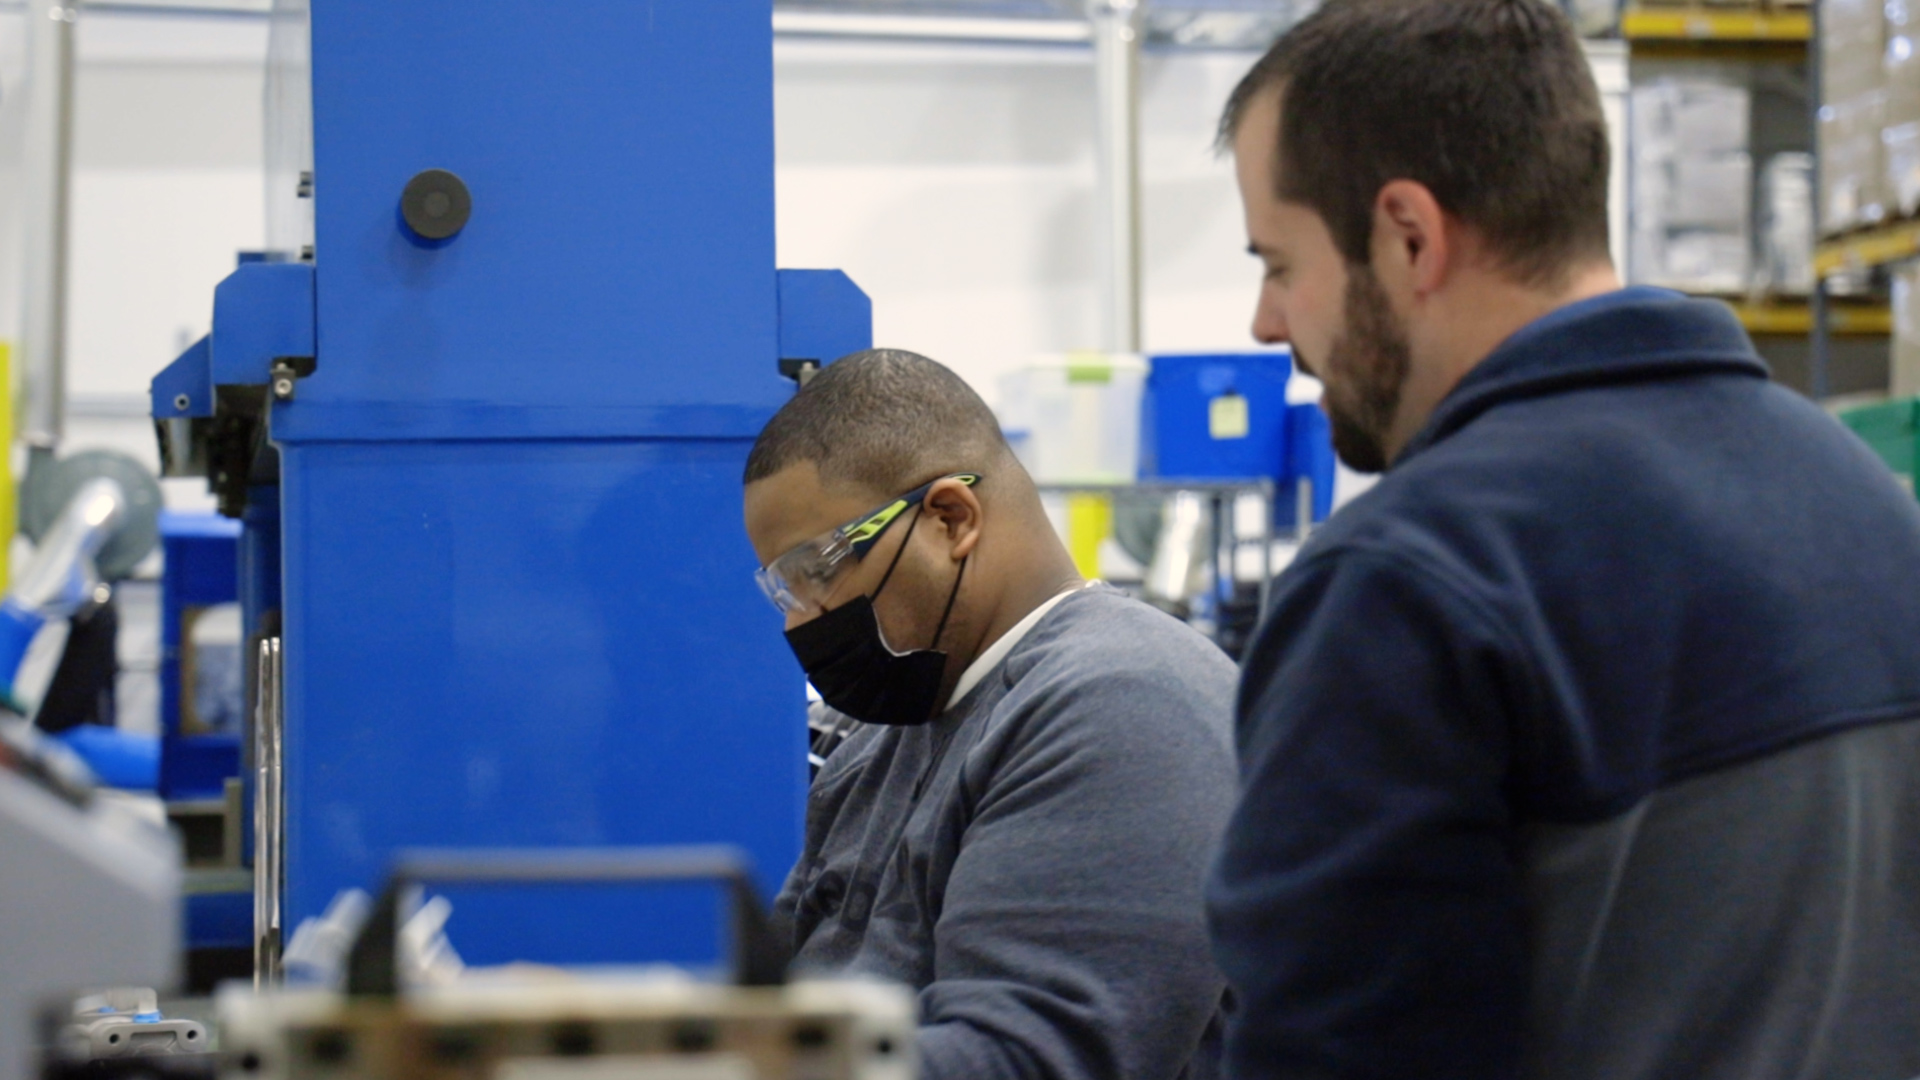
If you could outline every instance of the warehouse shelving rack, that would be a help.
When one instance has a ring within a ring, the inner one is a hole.
[[[1636,58],[1667,60],[1705,59],[1732,62],[1789,62],[1805,65],[1811,87],[1818,86],[1817,15],[1811,4],[1742,7],[1694,2],[1690,4],[1631,4],[1621,13],[1620,32]],[[1724,296],[1750,334],[1758,338],[1799,338],[1808,341],[1809,389],[1816,399],[1827,397],[1830,341],[1834,338],[1887,337],[1894,325],[1889,305],[1878,299],[1829,298],[1824,279],[1845,266],[1884,262],[1890,250],[1904,244],[1904,255],[1920,254],[1920,223],[1909,223],[1910,227],[1860,235],[1845,251],[1828,244],[1816,247],[1815,267],[1817,286],[1812,296],[1759,299]]]
[[[1823,278],[1840,273],[1890,266],[1920,256],[1920,220],[1906,219],[1887,223],[1823,241],[1816,249],[1815,272]]]

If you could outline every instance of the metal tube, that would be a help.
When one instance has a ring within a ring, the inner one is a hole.
[[[986,18],[974,16],[943,17],[912,14],[900,15],[776,10],[772,16],[774,34],[784,38],[870,39],[939,42],[973,42],[999,44],[1086,45],[1091,33],[1084,22],[1059,19],[1009,18]]]
[[[22,372],[25,403],[22,436],[29,446],[42,451],[56,447],[63,435],[69,222],[73,137],[74,55],[75,7],[64,0],[30,0],[28,6],[31,64],[26,159],[27,216],[25,226],[24,301],[22,315]]]
[[[1259,609],[1255,621],[1256,632],[1266,614],[1274,572],[1272,564],[1274,539],[1275,499],[1270,484],[1261,496],[1261,518],[1263,525],[1261,533],[1261,577],[1258,592]]]
[[[284,831],[282,747],[284,715],[281,685],[283,672],[279,637],[261,639],[256,660],[256,695],[254,731],[255,782],[254,799],[255,844],[254,857],[254,984],[256,989],[278,982],[282,935],[280,902],[284,878]]]
[[[1088,13],[1092,31],[1097,81],[1098,134],[1098,171],[1104,227],[1108,240],[1103,347],[1112,352],[1132,353],[1141,351],[1141,295],[1142,273],[1138,103],[1140,41],[1143,13],[1139,0],[1088,0]]]
[[[1829,395],[1829,370],[1831,329],[1830,292],[1826,276],[1816,271],[1811,300],[1812,324],[1809,339],[1809,396],[1816,402],[1822,401]],[[1813,29],[1807,53],[1809,106],[1807,112],[1809,144],[1818,149],[1820,135],[1818,118],[1824,95],[1824,52],[1822,32],[1822,4],[1815,3],[1810,8]],[[1812,170],[1811,185],[1813,243],[1816,249],[1822,237],[1823,199],[1822,169],[1817,166]]]

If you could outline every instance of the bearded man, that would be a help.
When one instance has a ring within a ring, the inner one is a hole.
[[[1267,269],[1253,330],[1321,379],[1339,455],[1385,477],[1312,537],[1283,577],[1244,670],[1236,726],[1243,792],[1208,890],[1215,953],[1239,1001],[1228,1030],[1228,1069],[1238,1077],[1913,1077],[1920,1068],[1920,508],[1862,443],[1810,402],[1774,384],[1726,306],[1619,283],[1608,257],[1606,123],[1580,44],[1560,10],[1538,0],[1330,0],[1262,58],[1231,98],[1221,129],[1234,154],[1252,249]]]

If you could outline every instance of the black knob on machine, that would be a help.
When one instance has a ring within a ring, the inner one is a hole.
[[[452,237],[462,229],[470,217],[472,202],[468,188],[456,174],[442,169],[427,169],[413,176],[402,193],[401,208],[403,218],[410,229],[425,240],[442,240]]]

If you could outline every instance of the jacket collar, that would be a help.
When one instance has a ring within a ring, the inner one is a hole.
[[[1521,328],[1472,369],[1447,396],[1394,462],[1394,468],[1453,434],[1486,411],[1504,402],[1591,386],[1715,372],[1767,379],[1769,371],[1727,305],[1652,287],[1630,287],[1562,307]]]

